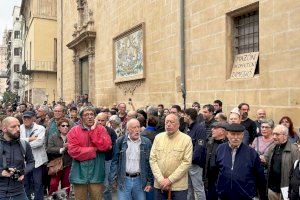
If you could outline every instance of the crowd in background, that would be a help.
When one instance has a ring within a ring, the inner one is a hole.
[[[112,199],[112,193],[117,190],[119,199],[213,199],[281,199],[284,194],[281,189],[289,186],[288,193],[290,199],[299,199],[300,171],[298,160],[299,152],[297,145],[299,141],[299,137],[289,116],[283,116],[278,122],[274,122],[262,108],[251,112],[256,112],[256,119],[249,119],[250,105],[242,103],[228,113],[223,112],[221,99],[202,106],[195,101],[190,108],[182,109],[178,104],[167,108],[163,104],[148,106],[136,110],[132,100],[127,103],[115,103],[110,107],[93,107],[88,98],[87,94],[68,104],[62,101],[54,102],[50,105],[46,102],[42,105],[33,105],[29,103],[9,103],[0,107],[0,118],[2,133],[2,141],[6,141],[3,135],[11,133],[6,129],[16,118],[19,122],[20,128],[20,137],[30,144],[34,162],[32,169],[24,174],[24,187],[28,199],[44,199],[45,196],[52,195],[63,189],[68,197],[71,197],[70,190],[75,190],[75,199]],[[0,200],[5,194],[6,188],[1,188],[0,193]],[[85,132],[89,133],[87,137],[83,136]],[[54,169],[60,164],[60,169]],[[4,165],[0,158],[0,164]]]

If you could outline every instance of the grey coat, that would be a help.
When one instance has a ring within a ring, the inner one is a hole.
[[[296,144],[291,144],[288,140],[287,143],[283,151],[282,155],[281,174],[281,187],[285,187],[289,186],[289,177],[295,161],[298,159],[299,159],[299,150]],[[269,179],[269,175],[272,157],[273,157],[274,151],[276,145],[275,144],[271,146],[265,156],[267,165],[268,165],[268,169],[267,182]],[[267,189],[268,187],[268,181],[267,183]]]

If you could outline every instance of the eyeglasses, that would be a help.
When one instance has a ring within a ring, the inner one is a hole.
[[[61,127],[69,127],[69,125],[61,125]]]
[[[84,117],[94,117],[95,116],[94,113],[87,113],[82,116]]]

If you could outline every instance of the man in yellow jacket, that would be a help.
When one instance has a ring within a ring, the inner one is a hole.
[[[170,194],[172,200],[187,200],[188,184],[188,170],[191,165],[193,148],[191,138],[187,135],[179,131],[179,127],[180,125],[178,117],[173,114],[171,114],[166,117],[165,122],[165,128],[166,132],[161,133],[156,136],[151,150],[150,157],[150,165],[155,179],[154,183],[155,193],[155,199],[159,200],[166,199]]]

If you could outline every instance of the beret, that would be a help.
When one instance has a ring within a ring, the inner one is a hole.
[[[229,124],[226,129],[227,131],[234,132],[242,132],[246,129],[245,128],[243,125],[235,123],[231,123],[233,124]]]

